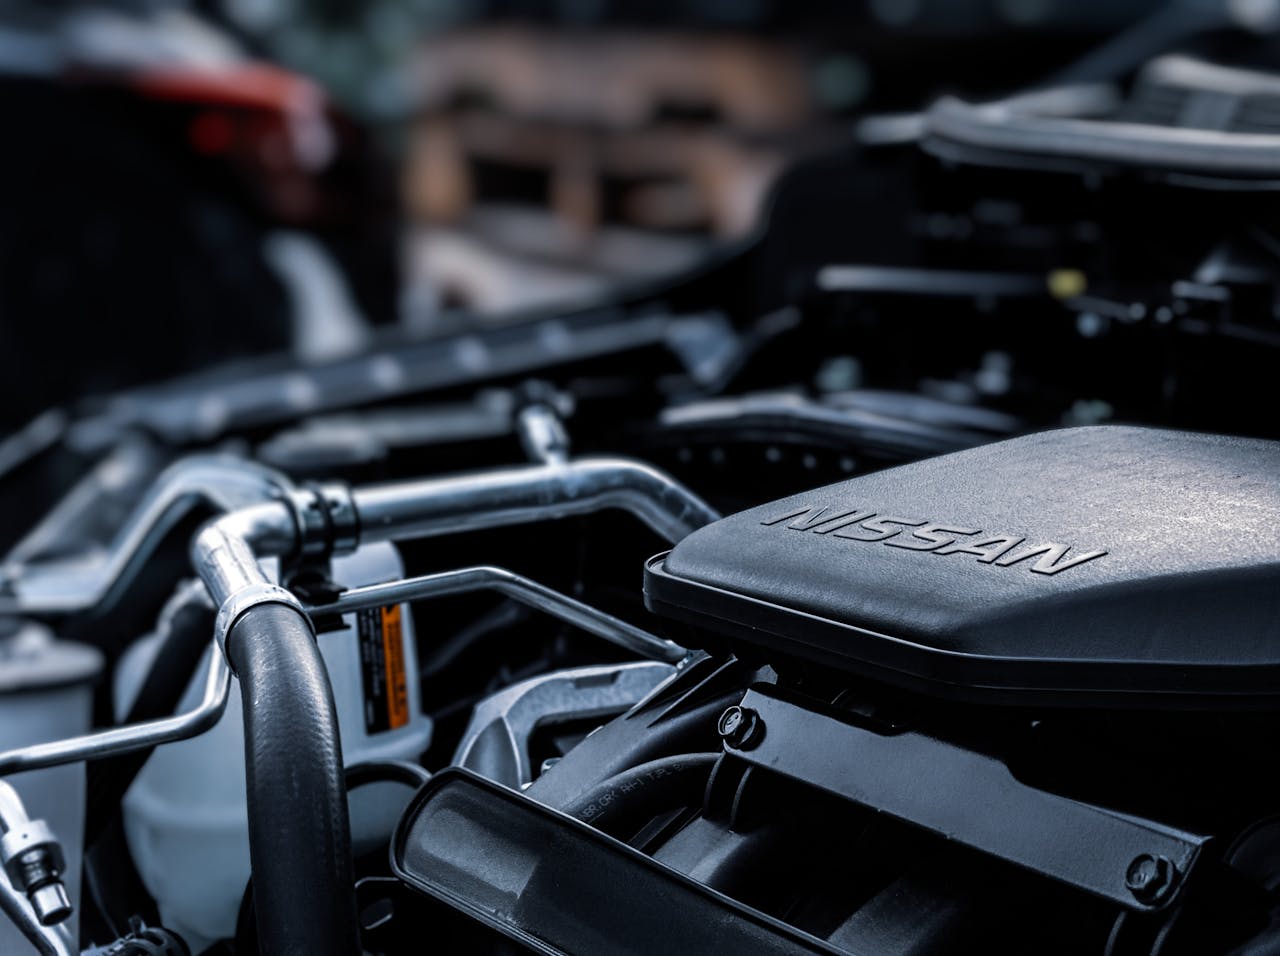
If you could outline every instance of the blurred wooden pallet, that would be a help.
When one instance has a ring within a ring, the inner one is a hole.
[[[625,279],[644,278],[692,265],[713,239],[742,236],[755,226],[769,187],[788,160],[828,137],[810,88],[811,65],[797,48],[756,37],[670,32],[553,31],[490,25],[435,38],[423,44],[412,75],[418,106],[407,153],[402,191],[417,229],[408,271],[428,288],[423,299],[497,311],[524,303],[580,299]]]
[[[526,201],[545,206],[574,227],[588,232],[607,222],[660,230],[695,230],[725,236],[740,235],[754,223],[762,195],[783,164],[812,133],[816,119],[805,60],[796,50],[755,38],[676,34],[542,33],[528,29],[488,28],[439,38],[423,47],[414,76],[421,109],[409,153],[406,188],[413,214],[425,221],[456,222],[476,203]],[[508,187],[497,186],[505,171]]]

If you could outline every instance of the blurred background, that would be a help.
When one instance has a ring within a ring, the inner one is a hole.
[[[769,0],[473,2],[469,0],[209,0],[198,2],[0,0],[0,382],[0,435],[66,402],[244,357],[279,352],[312,363],[358,350],[379,336],[432,336],[467,325],[494,326],[534,311],[607,300],[625,290],[687,274],[759,230],[780,171],[841,144],[860,117],[915,109],[942,92],[990,98],[1048,78],[1101,42],[1162,9],[1152,0],[873,0],[846,3]]]

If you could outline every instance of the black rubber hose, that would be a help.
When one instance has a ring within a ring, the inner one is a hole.
[[[661,758],[639,765],[605,780],[583,793],[561,808],[562,812],[575,817],[605,832],[610,832],[628,823],[641,823],[644,819],[676,806],[700,803],[712,768],[721,755],[714,753],[694,753]]]
[[[405,785],[415,791],[431,779],[431,774],[419,765],[404,761],[361,762],[346,769],[346,781],[348,793],[366,785],[378,783],[396,783]],[[253,896],[253,882],[250,878],[243,894],[237,916],[233,950],[236,956],[261,956],[257,933],[257,921]]]
[[[335,708],[326,670],[307,619],[295,609],[281,604],[261,604],[243,613],[226,638],[227,656],[240,682],[244,713],[250,846],[255,908],[261,951],[268,956],[355,956],[359,951],[351,840],[343,765]]]
[[[167,633],[156,652],[152,665],[125,719],[126,724],[166,717],[175,713],[183,694],[212,640],[214,613],[203,601],[193,600],[179,607],[172,615]],[[87,767],[87,793],[85,845],[92,847],[118,808],[127,790],[155,748],[151,747],[135,752],[90,762]]]

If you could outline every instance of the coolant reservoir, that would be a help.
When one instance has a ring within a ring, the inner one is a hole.
[[[45,626],[29,621],[0,622],[0,751],[67,738],[88,732],[91,726],[92,684],[103,666],[100,652],[87,646],[56,640]],[[29,817],[45,820],[62,846],[67,863],[63,883],[76,911],[66,923],[73,939],[77,938],[81,859],[85,806],[85,770],[82,762],[12,775],[6,778],[20,794]],[[0,954],[35,952],[16,926],[0,913]]]
[[[160,747],[148,761],[123,800],[126,839],[145,886],[158,903],[163,924],[184,936],[194,952],[234,933],[237,913],[250,873],[247,820],[243,722],[238,681],[233,681],[227,710],[218,724],[203,736]],[[344,617],[345,629],[319,634],[318,641],[334,693],[346,766],[368,761],[416,759],[430,744],[432,721],[421,713],[416,651],[408,605],[363,611]],[[349,588],[399,579],[404,573],[398,553],[391,544],[374,544],[334,561],[334,578]],[[127,710],[151,665],[160,637],[152,634],[129,648],[116,672],[116,701],[122,713]],[[183,694],[182,710],[195,707],[203,693],[208,657]],[[375,821],[358,818],[352,820],[353,837],[358,846]]]

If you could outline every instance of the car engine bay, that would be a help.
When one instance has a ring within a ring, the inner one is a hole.
[[[1046,954],[1259,956],[1280,952],[1280,824],[1264,754],[1280,739],[1280,437],[1272,375],[1280,349],[1280,220],[1268,206],[1280,181],[1280,73],[1265,67],[1272,36],[1147,52],[1131,65],[1088,60],[1050,84],[987,103],[942,96],[912,113],[863,117],[839,148],[797,161],[777,182],[760,228],[676,279],[641,283],[593,305],[414,338],[387,331],[350,356],[316,362],[259,357],[51,410],[0,441],[0,905],[0,951],[61,956],[490,953]]]

